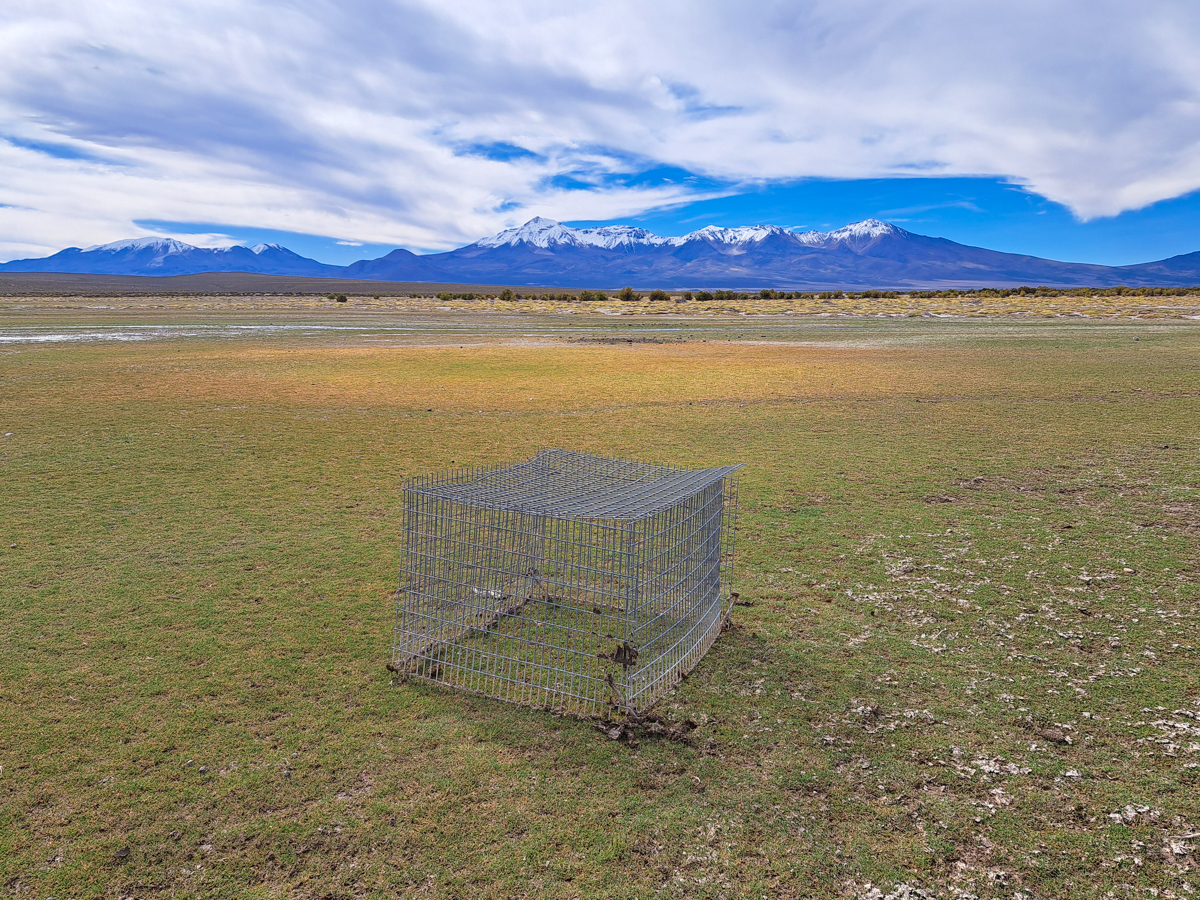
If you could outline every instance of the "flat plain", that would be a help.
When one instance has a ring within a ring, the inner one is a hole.
[[[384,304],[47,301],[0,300],[0,888],[17,897],[1188,897],[1200,893],[1200,325],[1190,321],[662,316],[388,307]],[[609,740],[589,723],[391,679],[387,672],[399,551],[398,487],[404,476],[457,465],[516,459],[553,445],[690,466],[743,462],[733,623],[694,672],[657,710],[669,721],[697,723],[685,743],[645,734],[635,747]]]

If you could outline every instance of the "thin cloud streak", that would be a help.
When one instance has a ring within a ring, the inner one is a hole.
[[[0,257],[14,257],[148,233],[135,220],[216,222],[426,249],[454,247],[537,214],[568,220],[609,220],[763,184],[796,179],[982,174],[1005,177],[1088,218],[1119,213],[1200,188],[1200,6],[1167,0],[1066,2],[934,0],[763,2],[752,9],[714,2],[509,3],[357,2],[151,2],[123,0],[82,4],[11,2],[0,26]],[[637,177],[661,169],[693,173],[699,180]]]

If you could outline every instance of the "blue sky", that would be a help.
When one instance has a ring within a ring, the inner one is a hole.
[[[539,215],[571,223],[635,223],[668,235],[706,225],[771,224],[828,229],[870,216],[970,244],[1064,259],[1110,263],[1145,261],[1200,249],[1200,63],[1200,6],[1190,0],[806,0],[761,0],[752,7],[713,0],[608,0],[604,2],[379,0],[178,0],[170,5],[142,0],[9,0],[0,21],[0,260],[135,237],[163,234],[204,246],[271,239],[326,262],[345,262],[400,246],[419,251],[448,250]]]

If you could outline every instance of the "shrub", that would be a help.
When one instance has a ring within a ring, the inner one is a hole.
[[[343,293],[331,293],[326,295],[328,300],[333,300],[340,303],[348,302],[347,294]]]
[[[692,292],[684,292],[680,297],[676,299],[676,302],[689,302],[693,300],[693,296]]]
[[[623,302],[632,302],[641,299],[639,294],[635,293],[631,286],[626,286],[618,293],[617,298]]]
[[[711,292],[705,291],[700,291],[696,293],[695,298],[698,302],[705,303],[710,303],[714,301],[714,296]]]
[[[655,289],[649,295],[648,299],[652,302],[669,302],[671,299],[670,295],[663,290]]]
[[[506,288],[499,294],[499,300],[507,302],[515,300],[515,295],[511,289]]]

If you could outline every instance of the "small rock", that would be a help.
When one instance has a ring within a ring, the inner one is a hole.
[[[1130,804],[1120,809],[1108,814],[1108,818],[1116,824],[1131,825],[1140,818],[1157,819],[1162,812],[1147,805],[1138,805]]]
[[[1182,840],[1174,839],[1168,839],[1166,843],[1166,850],[1173,856],[1185,856],[1190,854],[1192,850],[1192,846]]]
[[[114,865],[120,864],[126,861],[131,856],[131,851],[129,847],[124,847],[115,853],[112,861]]]
[[[1072,744],[1071,738],[1061,729],[1057,727],[1049,727],[1040,730],[1038,733],[1041,737],[1050,742],[1064,744]]]
[[[209,771],[208,770],[206,766],[202,766],[197,770],[201,774],[205,774]]]

